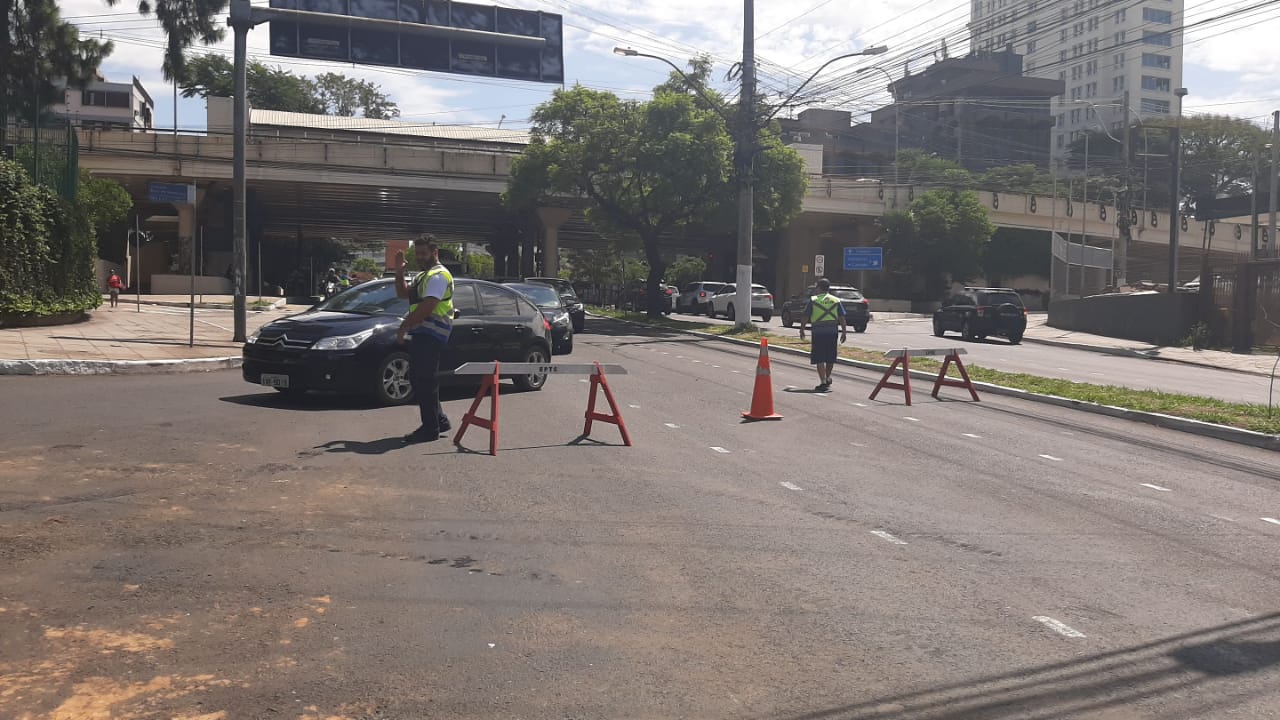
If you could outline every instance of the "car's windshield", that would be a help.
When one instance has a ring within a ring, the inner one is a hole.
[[[1022,305],[1020,298],[1016,293],[1010,292],[979,292],[978,299],[980,304],[986,306],[1000,305],[1006,303],[1021,307]]]
[[[863,299],[862,294],[857,290],[850,288],[833,288],[830,292],[838,298],[849,300],[859,300]]]
[[[385,282],[381,283],[366,283],[341,293],[317,306],[318,310],[347,313],[378,315],[404,315],[408,309],[408,300],[396,297],[394,282]]]
[[[566,304],[571,304],[579,301],[572,284],[567,281],[552,279],[526,279],[526,283],[545,285],[554,288],[566,302]]]
[[[513,284],[509,286],[525,295],[541,308],[559,308],[562,304],[560,296],[555,289],[547,285],[534,283],[526,284]]]

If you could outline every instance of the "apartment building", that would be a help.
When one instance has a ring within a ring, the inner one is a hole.
[[[100,77],[82,88],[68,87],[63,83],[63,102],[53,105],[50,109],[53,115],[66,119],[74,125],[88,129],[126,129],[138,131],[152,129],[154,114],[154,102],[145,88],[135,76],[131,82],[108,82]]]
[[[1174,91],[1181,86],[1183,69],[1183,22],[1184,0],[972,0],[969,28],[974,51],[984,52],[1010,49],[1024,56],[1023,73],[1028,76],[1062,80],[1066,91],[1051,102],[1054,119],[1050,150],[1055,158],[1063,156],[1073,140],[1087,130],[1123,128],[1127,117],[1162,118],[1179,112]],[[1122,106],[1127,91],[1129,112]]]

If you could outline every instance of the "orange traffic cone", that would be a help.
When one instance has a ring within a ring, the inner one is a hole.
[[[752,400],[751,411],[741,413],[744,418],[752,420],[773,420],[782,419],[782,416],[774,412],[771,372],[768,351],[768,343],[767,338],[762,338],[760,351]]]

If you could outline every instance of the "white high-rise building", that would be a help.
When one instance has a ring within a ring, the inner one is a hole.
[[[1182,85],[1184,0],[972,0],[970,27],[973,51],[1012,50],[1024,56],[1024,75],[1064,80],[1067,92],[1053,100],[1052,109],[1055,119],[1051,150],[1055,157],[1062,157],[1074,139],[1087,130],[1098,130],[1100,123],[1113,131],[1124,127],[1126,116],[1165,117],[1179,112],[1174,91]],[[1127,91],[1129,112],[1122,105]]]

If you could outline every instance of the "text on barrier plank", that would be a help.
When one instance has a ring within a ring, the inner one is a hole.
[[[967,354],[966,348],[938,348],[936,349],[905,349],[891,350],[884,353],[885,358],[917,357],[953,356]]]
[[[503,375],[544,374],[577,374],[594,375],[601,371],[614,375],[628,375],[626,369],[619,365],[540,363],[502,363],[501,367]],[[467,362],[453,371],[453,375],[491,375],[495,369],[495,362]]]

